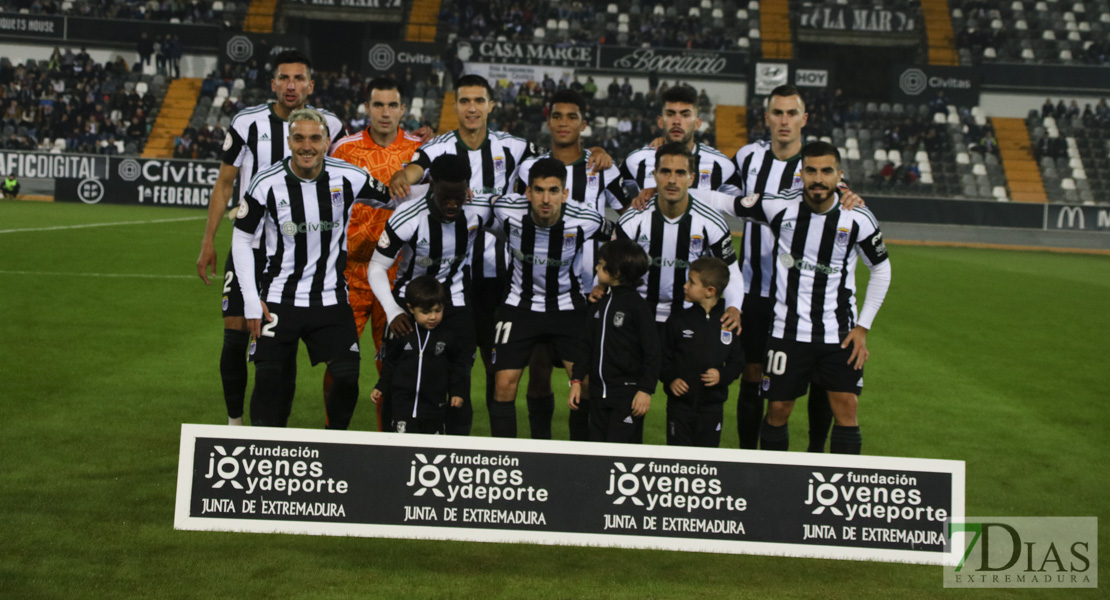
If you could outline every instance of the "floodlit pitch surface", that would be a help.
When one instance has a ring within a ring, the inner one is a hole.
[[[226,423],[219,378],[221,272],[207,288],[193,274],[204,213],[196,210],[9,202],[0,202],[0,586],[2,598],[401,598],[812,598],[932,598],[945,594],[940,567],[630,550],[175,531],[172,527],[180,423]],[[871,354],[861,406],[865,453],[967,461],[967,514],[1019,516],[1110,516],[1107,479],[1110,348],[1110,257],[894,245],[893,287],[868,341]],[[319,368],[311,369],[302,350],[293,426],[318,428],[323,418]],[[367,358],[354,428],[370,429],[373,418],[367,396],[377,377]],[[658,393],[648,419],[647,442],[663,443],[664,400]],[[804,400],[792,422],[792,451],[806,446]],[[732,392],[722,444],[737,446]],[[476,402],[475,435],[489,435],[486,410]],[[559,398],[554,435],[566,438],[566,407]],[[1042,592],[1081,599],[1101,597],[1096,589]],[[226,253],[231,229],[224,222],[217,246]],[[1003,590],[975,590],[975,597],[1001,597]],[[527,418],[520,401],[520,432],[527,432]]]

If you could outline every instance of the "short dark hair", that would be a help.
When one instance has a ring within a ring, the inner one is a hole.
[[[312,80],[312,64],[310,59],[303,53],[299,50],[293,49],[283,51],[274,57],[273,68],[273,74],[276,76],[279,66],[283,64],[304,64],[308,71],[309,79]]]
[[[599,248],[597,258],[605,261],[604,269],[611,276],[619,280],[619,285],[623,286],[638,287],[644,274],[649,270],[649,258],[641,246],[631,239],[618,239],[608,242]]]
[[[463,87],[485,87],[488,96],[491,100],[493,97],[493,90],[488,80],[480,75],[472,74],[462,76],[455,81],[455,88],[456,92]]]
[[[391,90],[397,90],[400,95],[401,91],[400,87],[396,80],[388,76],[381,76],[373,79],[368,83],[366,92],[365,101],[368,102],[373,91],[378,90],[386,91]]]
[[[672,141],[662,144],[657,150],[655,156],[655,163],[657,168],[662,156],[671,155],[682,156],[686,158],[691,172],[697,171],[697,165],[696,160],[685,143]]]
[[[552,97],[550,102],[552,107],[556,104],[560,103],[571,104],[575,104],[578,108],[581,117],[584,119],[584,115],[586,103],[582,95],[575,91],[570,89],[565,89],[556,92]]]
[[[661,100],[663,104],[670,103],[682,103],[697,106],[698,95],[696,91],[693,87],[686,85],[676,85],[665,90],[661,95]]]
[[[727,264],[721,258],[704,256],[697,259],[690,264],[689,273],[698,273],[702,286],[715,288],[718,298],[724,289],[729,283],[730,275]]]
[[[446,292],[443,284],[432,275],[427,274],[412,279],[406,287],[405,296],[406,302],[414,309],[418,308],[425,311],[431,310],[436,306],[444,306],[446,302]]]
[[[471,170],[469,160],[456,154],[444,154],[434,159],[430,167],[430,176],[433,181],[438,182],[469,182],[471,175]]]
[[[841,157],[837,147],[830,143],[822,141],[815,141],[807,144],[801,149],[801,157],[804,164],[804,158],[811,157],[832,156],[836,159],[836,163],[839,167],[841,161]]]
[[[768,96],[765,106],[769,106],[771,97],[775,96],[782,97],[798,96],[803,113],[805,110],[805,100],[798,89],[793,84],[784,84],[774,88]]]
[[[529,172],[528,185],[531,186],[536,179],[553,177],[559,179],[562,186],[566,186],[566,165],[561,161],[553,157],[546,157],[538,160],[533,164]]]

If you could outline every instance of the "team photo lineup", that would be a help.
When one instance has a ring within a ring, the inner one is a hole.
[[[323,363],[324,427],[346,430],[368,396],[376,412],[372,426],[386,432],[471,435],[475,402],[485,402],[492,436],[551,439],[556,402],[568,403],[570,440],[642,443],[647,412],[664,413],[667,445],[719,447],[723,429],[737,427],[741,449],[788,450],[788,422],[798,397],[806,396],[810,452],[861,453],[859,411],[868,336],[891,282],[891,265],[878,222],[860,197],[845,186],[839,150],[827,142],[802,143],[807,114],[801,94],[792,85],[777,86],[765,99],[765,123],[771,139],[745,145],[732,158],[693,138],[700,124],[697,91],[679,84],[662,91],[657,124],[663,134],[622,158],[584,143],[586,100],[571,88],[555,92],[544,115],[552,146],[544,153],[534,141],[487,129],[495,94],[487,79],[465,74],[454,82],[458,129],[434,135],[426,128],[405,132],[403,86],[386,76],[368,84],[365,130],[347,132],[337,115],[311,103],[314,81],[310,58],[290,50],[273,59],[272,101],[239,111],[228,128],[196,268],[203,282],[220,286],[224,332],[219,367],[229,425],[285,427],[294,405],[298,347],[303,340],[312,365]],[[370,392],[359,387],[362,360],[372,354],[378,381]],[[216,248],[215,235],[229,209],[234,223],[230,249]],[[871,272],[861,306],[857,307],[855,277],[859,258]],[[477,360],[485,367],[484,398],[471,396]],[[727,218],[744,222],[738,253]],[[724,403],[737,401],[737,423],[724,423]],[[555,368],[565,370],[571,386],[551,385]],[[517,432],[517,410],[526,410],[530,432]],[[665,407],[651,404],[659,384],[666,397]],[[254,387],[248,393],[249,363],[254,363]],[[730,399],[729,386],[739,379],[739,395]]]

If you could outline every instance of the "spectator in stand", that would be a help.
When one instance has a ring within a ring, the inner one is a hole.
[[[607,98],[611,101],[616,101],[620,96],[620,91],[621,87],[618,81],[618,77],[614,77],[609,85],[607,89]]]
[[[937,94],[929,103],[930,112],[934,115],[939,113],[942,114],[947,114],[948,103],[944,95],[943,90],[938,90]]]
[[[631,100],[633,93],[633,88],[630,82],[630,78],[626,77],[623,84],[620,88],[620,94],[622,99],[626,101]]]
[[[598,88],[592,77],[588,76],[583,88],[583,92],[587,100],[591,100],[595,98]]]
[[[145,31],[141,33],[140,38],[137,44],[137,52],[140,58],[140,65],[144,67],[151,63],[151,58],[154,53],[154,43]]]
[[[1042,106],[1041,111],[1041,116],[1042,120],[1050,116],[1054,117],[1055,113],[1054,106],[1050,98],[1046,98],[1045,102]]]

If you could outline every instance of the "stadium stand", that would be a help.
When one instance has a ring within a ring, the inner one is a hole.
[[[760,3],[756,0],[745,2],[713,0],[677,0],[667,3],[655,3],[637,0],[603,3],[582,2],[525,4],[504,1],[448,0],[441,5],[439,33],[446,39],[534,41],[579,44],[606,44],[628,46],[698,48],[721,50],[749,50],[758,54],[760,40]]]
[[[951,17],[961,64],[970,65],[982,62],[1063,63],[1110,64],[1110,0],[1066,1],[1026,0],[970,0],[953,5]]]
[[[1110,204],[1110,111],[1104,98],[1095,108],[1088,103],[1081,113],[1076,105],[1062,112],[1031,109],[1025,123],[1049,201],[1090,204]]]
[[[0,11],[40,15],[63,15],[81,17],[157,21],[219,25],[229,29],[241,30],[250,1],[246,0],[240,2],[219,0],[191,0],[175,2],[166,2],[130,0],[11,0],[2,0],[0,4]]]
[[[0,84],[3,94],[2,136],[5,149],[12,149],[113,154],[138,154],[144,146],[151,124],[157,116],[166,88],[165,76],[159,75],[144,75],[132,72],[122,58],[106,65],[96,64],[83,52],[71,56],[57,51],[49,61],[28,60],[23,64],[14,64],[7,58],[0,58]]]

